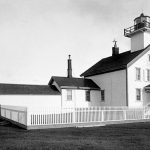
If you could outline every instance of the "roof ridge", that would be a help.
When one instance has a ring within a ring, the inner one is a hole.
[[[62,76],[53,76],[50,78],[60,78],[73,79],[85,79],[82,77],[74,77],[70,78]]]
[[[24,84],[12,83],[0,83],[0,85],[15,85],[19,86],[17,85],[24,86],[48,86],[48,84]]]
[[[130,62],[143,52],[150,46],[149,44],[146,48],[133,52],[130,51],[132,50],[126,51],[121,53],[116,56],[111,56],[103,58],[93,65],[88,69],[79,76],[86,76],[84,77],[91,76],[101,74],[102,74],[115,71],[125,69]]]

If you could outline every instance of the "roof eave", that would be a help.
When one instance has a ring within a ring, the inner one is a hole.
[[[61,89],[74,89],[87,90],[100,90],[100,88],[89,87],[85,87],[71,86],[61,86]]]
[[[142,52],[131,61],[127,64],[127,69],[129,67],[134,63],[146,53],[150,50],[150,43],[144,50],[143,52]]]
[[[99,75],[103,74],[117,71],[124,70],[128,67],[126,66],[125,65],[124,67],[117,69],[109,71],[106,71],[101,73],[97,73],[89,75],[84,75],[84,73],[80,75],[81,77],[81,75],[85,77],[87,77]]]
[[[39,96],[59,96],[62,94],[59,92],[54,94],[48,93],[50,94],[46,93],[48,94],[42,93],[0,93],[0,95],[16,95],[23,96],[27,95],[34,96],[38,95]]]

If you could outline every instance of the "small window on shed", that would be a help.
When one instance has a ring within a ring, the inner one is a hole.
[[[105,101],[105,90],[101,90],[101,101]]]
[[[85,95],[86,101],[90,102],[90,90],[86,90],[88,91],[85,91]]]
[[[67,101],[71,101],[72,99],[72,90],[68,89],[70,90],[67,90]]]

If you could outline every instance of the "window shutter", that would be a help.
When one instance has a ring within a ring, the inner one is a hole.
[[[101,101],[105,101],[105,91],[103,90],[101,90]]]
[[[141,80],[141,75],[142,71],[141,73],[141,68],[136,68],[136,80]]]
[[[146,81],[146,77],[145,70],[143,70],[143,81]]]
[[[136,92],[136,100],[140,101],[141,99],[141,89],[138,89],[137,87]]]
[[[90,90],[88,90],[86,91],[85,92],[86,101],[90,102]]]
[[[150,69],[147,69],[147,81],[150,81]]]

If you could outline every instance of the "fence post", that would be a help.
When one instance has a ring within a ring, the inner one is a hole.
[[[143,109],[143,119],[146,119],[145,114],[145,106]]]
[[[126,109],[122,112],[124,112],[124,120],[127,120],[126,115]]]
[[[25,116],[24,120],[25,118],[25,124],[27,127],[28,123],[27,124],[28,121],[28,115],[27,117],[28,113],[27,114],[28,110],[26,106]]]
[[[4,108],[5,112],[4,110],[4,116],[6,119],[6,108]]]
[[[101,116],[102,114],[101,118],[101,121],[104,122],[104,110],[101,110]]]
[[[73,123],[76,123],[76,108],[74,106],[73,111]]]
[[[18,124],[19,122],[19,112],[18,110],[17,119]]]
[[[12,111],[10,111],[10,118],[12,121]]]
[[[27,123],[26,121],[27,124],[27,128],[29,124],[30,126],[31,124],[31,118],[30,109],[28,107],[26,113],[26,117]]]

